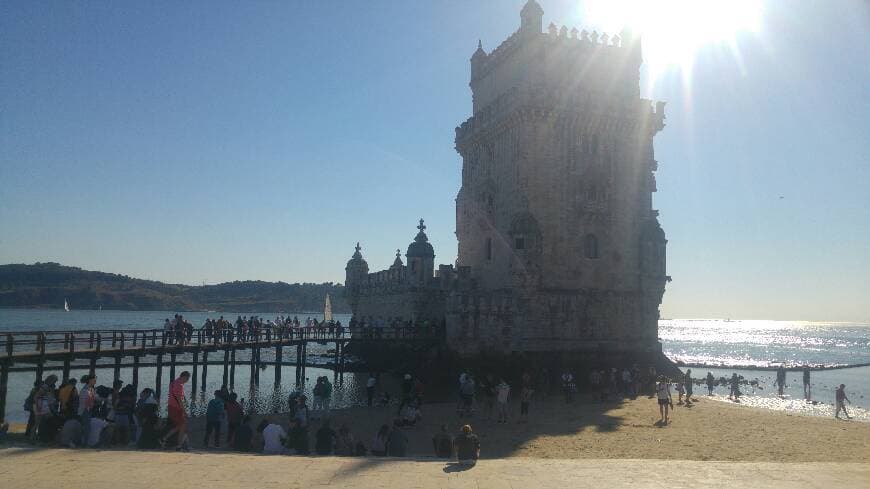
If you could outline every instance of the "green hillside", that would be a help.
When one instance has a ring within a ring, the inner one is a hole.
[[[181,311],[204,310],[243,312],[287,312],[318,311],[322,309],[325,295],[330,293],[334,313],[350,313],[349,308],[343,297],[343,285],[331,283],[315,284],[311,283],[295,284],[254,281],[237,281],[213,285],[193,286],[138,279],[123,275],[84,270],[55,263],[37,263],[32,265],[16,264],[0,265],[0,307],[43,308],[60,308],[66,299],[78,309],[157,310],[176,310]]]

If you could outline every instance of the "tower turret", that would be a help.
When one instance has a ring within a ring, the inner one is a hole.
[[[425,285],[434,277],[434,250],[427,237],[424,231],[426,227],[422,218],[421,218],[417,227],[419,231],[414,240],[408,247],[406,255],[408,265],[407,279],[411,284],[418,285]]]
[[[481,69],[487,58],[487,53],[483,50],[482,46],[482,42],[479,40],[477,49],[473,54],[471,58],[471,76],[472,80],[477,77]]]
[[[365,279],[369,270],[367,262],[364,260],[360,251],[362,249],[358,241],[351,259],[347,262],[346,269],[346,278],[345,285],[349,290],[361,284]]]
[[[534,0],[528,0],[528,1],[520,12],[521,22],[520,32],[524,34],[540,34],[542,31],[542,21],[544,12],[541,6]]]

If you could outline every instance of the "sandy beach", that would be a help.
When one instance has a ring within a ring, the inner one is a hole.
[[[669,426],[657,426],[659,415],[655,400],[644,397],[620,402],[600,403],[584,397],[569,405],[559,398],[553,397],[532,403],[530,422],[517,424],[519,409],[518,402],[511,405],[512,418],[508,424],[498,424],[480,412],[470,419],[457,417],[454,403],[449,402],[424,405],[422,422],[413,427],[403,428],[409,437],[409,456],[432,456],[431,438],[442,423],[448,423],[451,432],[456,432],[461,424],[470,423],[481,438],[482,458],[611,459],[643,459],[744,461],[751,462],[866,462],[870,457],[870,423],[786,413],[716,401],[699,396],[691,408],[677,405]],[[358,407],[332,411],[332,421],[334,428],[346,422],[356,438],[368,446],[380,425],[391,422],[396,408]],[[202,447],[204,419],[198,417],[191,422],[193,451],[216,452]],[[275,414],[268,416],[286,425],[287,414]],[[319,423],[312,421],[311,436]],[[21,431],[23,427],[14,425],[12,431]],[[254,424],[266,416],[256,415]]]

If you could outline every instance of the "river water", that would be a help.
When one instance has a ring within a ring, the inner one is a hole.
[[[750,388],[741,402],[747,405],[826,416],[831,415],[834,386],[845,383],[856,418],[870,420],[870,338],[870,325],[854,323],[685,319],[660,320],[659,334],[665,354],[672,359],[692,365],[694,377],[704,377],[709,370],[718,378],[736,372],[748,379],[758,379],[760,388],[753,393]],[[0,331],[20,331],[102,329],[135,329],[158,328],[174,313],[163,311],[83,311],[0,309]],[[259,389],[250,390],[250,373],[247,352],[238,352],[235,391],[257,405],[258,411],[283,410],[295,377],[295,368],[287,366],[282,369],[282,386],[274,391],[274,367],[260,371]],[[775,396],[773,385],[775,374],[771,369],[781,364],[791,367],[807,364],[816,367],[846,367],[827,370],[814,370],[812,376],[814,405],[803,400],[800,372],[788,372],[786,397]],[[7,402],[7,419],[11,422],[26,422],[23,402],[33,381],[33,373],[11,373]],[[333,406],[347,406],[363,402],[366,374],[344,374],[344,384],[334,389]],[[307,367],[305,391],[310,395],[316,378],[322,374],[334,379],[331,370]],[[220,388],[223,367],[211,365],[205,394]],[[184,317],[198,328],[208,318],[217,318],[221,314],[212,312],[185,312]],[[98,384],[110,385],[113,373],[108,359],[97,368]],[[140,388],[153,385],[157,370],[153,367],[141,367],[139,375]],[[326,363],[329,358],[327,346],[313,345],[309,352],[309,360]],[[301,322],[310,317],[321,319],[322,313],[296,313]],[[200,412],[211,395],[196,400],[195,409]],[[54,373],[60,376],[60,365],[46,366],[45,374]],[[128,382],[132,376],[131,369],[121,369],[121,379]],[[164,389],[169,388],[169,367],[164,365]],[[295,350],[284,352],[284,362],[294,361]],[[263,361],[273,361],[273,351],[263,350]],[[275,313],[254,313],[263,319],[274,319]],[[719,387],[716,399],[725,400],[725,387]],[[234,321],[238,313],[222,313],[227,320]],[[385,376],[381,381],[388,388],[395,383]],[[346,325],[350,315],[334,315]],[[73,370],[73,375],[79,377],[87,370]],[[178,361],[190,361],[184,356],[179,356]],[[190,368],[178,366],[177,372]],[[209,360],[219,360],[216,355]]]

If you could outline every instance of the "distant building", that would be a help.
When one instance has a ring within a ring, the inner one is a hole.
[[[522,8],[520,28],[489,54],[479,44],[471,59],[472,116],[456,129],[455,145],[463,161],[461,187],[456,199],[456,231],[459,252],[456,267],[444,265],[434,272],[434,252],[426,236],[422,219],[404,265],[399,254],[391,269],[371,274],[358,249],[347,266],[346,289],[355,317],[424,320],[446,325],[448,346],[464,356],[484,351],[511,352],[587,352],[595,357],[660,353],[657,319],[666,281],[665,258],[666,238],[652,206],[652,193],[656,191],[653,138],[664,126],[664,102],[653,103],[639,97],[640,41],[627,32],[612,37],[550,25],[546,33],[542,31],[543,9],[533,0]]]

